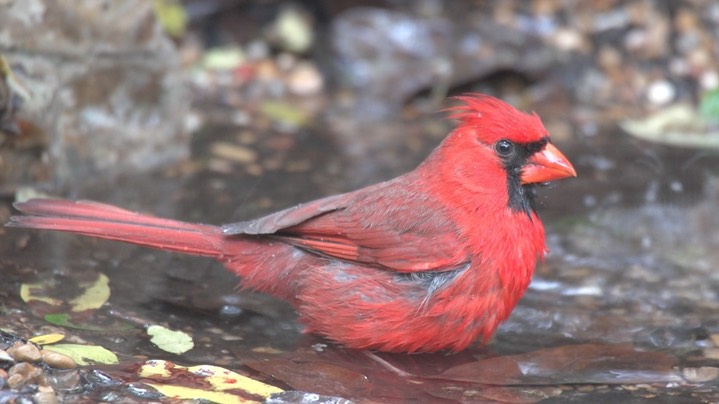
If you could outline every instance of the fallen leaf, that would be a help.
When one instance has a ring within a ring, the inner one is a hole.
[[[60,341],[65,338],[65,334],[55,333],[48,334],[31,337],[28,341],[39,345],[43,345],[52,344]]]
[[[55,307],[63,306],[73,312],[81,312],[100,308],[109,299],[111,292],[109,286],[109,278],[100,272],[92,281],[83,281],[77,282],[77,289],[82,290],[81,294],[64,303],[63,296],[56,297],[56,295],[61,295],[70,289],[71,283],[75,281],[74,279],[64,279],[61,281],[57,279],[49,278],[33,283],[23,283],[20,287],[20,293],[21,299],[27,303],[36,302],[41,302]]]
[[[246,57],[242,49],[235,47],[226,47],[224,48],[214,48],[207,51],[205,53],[202,64],[206,69],[220,71],[233,69],[240,65],[245,61]]]
[[[72,322],[70,314],[64,313],[57,313],[55,314],[48,314],[44,316],[45,321],[58,326],[89,331],[101,331],[105,332],[122,331],[126,331],[134,328],[131,324],[123,323],[115,323],[103,326],[98,326],[93,324],[79,323]]]
[[[158,21],[167,34],[173,37],[180,38],[185,32],[188,24],[189,18],[182,4],[176,0],[154,0],[153,5]]]
[[[225,403],[238,403],[257,402],[244,397],[237,393],[242,392],[248,395],[266,398],[273,394],[283,392],[284,390],[252,379],[218,366],[204,365],[189,367],[180,366],[171,362],[160,360],[147,361],[140,369],[139,376],[150,380],[144,382],[169,397],[181,399],[203,399]],[[176,384],[180,380],[182,384]]]
[[[290,104],[276,101],[265,101],[260,106],[260,110],[263,114],[272,119],[291,126],[300,127],[308,124],[309,118],[306,113]]]
[[[84,282],[79,284],[80,288],[85,291],[81,295],[73,299],[69,302],[72,307],[72,311],[78,312],[100,308],[110,298],[109,278],[100,272],[97,279],[91,282]]]
[[[239,404],[250,403],[260,403],[260,401],[245,399],[239,396],[229,393],[214,391],[207,391],[202,389],[173,385],[167,385],[152,383],[144,383],[147,385],[152,387],[165,396],[176,399],[195,400],[207,400],[211,402],[232,404],[235,403]]]
[[[676,104],[667,107],[643,119],[627,120],[620,123],[621,128],[631,135],[635,137],[653,142],[676,146],[706,149],[719,149],[719,132],[710,130],[708,123],[695,107],[685,104]]]
[[[23,283],[20,287],[20,296],[23,301],[27,303],[34,301],[42,302],[54,306],[60,306],[63,302],[59,299],[58,299],[43,295],[47,292],[50,286],[47,282],[37,282],[35,283]]]
[[[60,353],[70,357],[79,365],[83,366],[95,363],[104,364],[118,364],[118,357],[112,352],[100,346],[72,344],[57,344],[55,345],[47,345],[42,348],[44,349]]]
[[[171,330],[159,325],[152,325],[147,328],[147,334],[151,336],[151,342],[159,348],[167,352],[175,354],[182,354],[190,350],[194,347],[193,339],[186,332]]]

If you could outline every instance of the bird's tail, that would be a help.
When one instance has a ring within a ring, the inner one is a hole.
[[[218,258],[222,257],[225,239],[219,227],[208,225],[194,224],[144,215],[106,204],[89,201],[74,201],[43,199],[34,199],[13,205],[26,216],[12,216],[6,226],[54,230],[74,233],[135,244],[194,255],[206,256]]]

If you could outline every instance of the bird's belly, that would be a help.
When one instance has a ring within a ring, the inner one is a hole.
[[[468,290],[450,290],[454,281],[453,277],[460,277],[466,268],[459,268],[456,274],[436,273],[443,278],[439,281],[426,277],[399,276],[395,272],[335,261],[315,269],[307,277],[298,294],[297,309],[310,332],[321,334],[352,348],[407,352],[449,350],[456,351],[463,349],[479,337],[488,338],[505,316],[504,307],[497,307],[492,296],[483,296]],[[443,279],[448,285],[439,285]]]

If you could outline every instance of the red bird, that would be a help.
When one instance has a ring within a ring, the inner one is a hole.
[[[458,127],[414,170],[394,179],[351,192],[309,202],[255,220],[218,226],[189,223],[143,215],[97,202],[34,199],[14,206],[29,216],[13,216],[8,226],[58,230],[214,258],[243,279],[242,285],[286,300],[294,305],[307,329],[351,348],[401,352],[449,350],[460,351],[478,338],[486,341],[511,312],[527,288],[535,266],[545,253],[544,228],[534,209],[535,185],[541,183],[577,175],[571,164],[550,141],[550,136],[537,115],[522,113],[502,101],[482,94],[457,97],[464,104],[451,109]]]

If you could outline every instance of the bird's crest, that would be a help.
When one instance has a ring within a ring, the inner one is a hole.
[[[457,129],[474,129],[482,140],[490,144],[501,139],[506,139],[519,143],[530,143],[547,136],[547,132],[538,116],[534,113],[529,114],[522,112],[505,102],[493,97],[481,94],[469,94],[451,98],[463,103],[444,110],[450,113],[449,118],[459,121]]]

